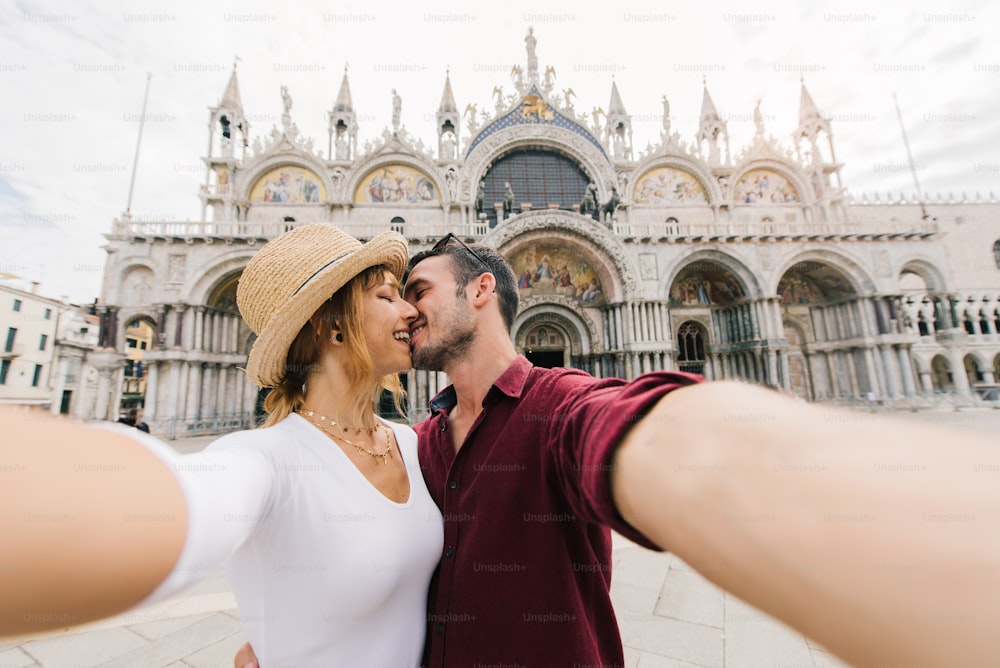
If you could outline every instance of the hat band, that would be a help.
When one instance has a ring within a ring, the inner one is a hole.
[[[321,267],[302,283],[295,291],[292,296],[293,297],[306,287],[312,280],[316,278],[319,274],[347,258],[357,251],[352,249],[345,254],[327,263]]]

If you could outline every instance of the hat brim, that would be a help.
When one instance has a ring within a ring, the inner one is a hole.
[[[401,282],[408,262],[408,252],[405,238],[395,232],[384,232],[311,277],[286,303],[276,310],[255,341],[250,352],[246,370],[249,377],[258,387],[276,387],[284,377],[288,350],[302,328],[325,301],[354,277],[366,269],[384,264]]]

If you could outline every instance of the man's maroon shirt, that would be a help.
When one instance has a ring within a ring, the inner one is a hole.
[[[431,401],[432,416],[417,425],[420,464],[429,490],[444,515],[444,542],[441,563],[430,584],[425,665],[429,668],[467,668],[496,665],[538,668],[624,665],[621,641],[609,594],[611,578],[611,529],[649,548],[658,548],[624,521],[613,504],[609,477],[614,450],[627,431],[658,399],[675,388],[700,382],[701,376],[667,372],[648,373],[628,382],[618,379],[598,379],[578,370],[537,368],[520,355],[487,392],[480,414],[456,455],[447,417],[456,400],[453,388],[447,388]]]

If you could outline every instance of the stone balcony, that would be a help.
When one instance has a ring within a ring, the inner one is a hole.
[[[616,221],[612,226],[613,232],[627,242],[657,242],[676,243],[709,242],[802,241],[869,241],[929,238],[939,232],[938,221],[928,220],[903,221],[889,220],[847,220],[849,221],[797,222],[760,221],[749,223],[706,223],[689,224],[660,222],[651,224],[638,224]]]
[[[776,221],[697,223],[660,223],[642,224],[617,221],[611,225],[611,230],[625,242],[661,243],[787,241],[868,241],[930,238],[940,231],[936,220],[882,220],[866,218],[842,221],[804,222],[780,222]],[[263,243],[303,223],[276,221],[202,221],[190,222],[115,220],[109,239],[151,242],[157,241],[193,243],[197,241],[235,243]],[[488,222],[446,224],[442,222],[393,224],[351,221],[345,228],[363,241],[389,229],[400,232],[414,243],[431,241],[452,232],[466,239],[480,239],[490,231]],[[512,216],[509,220],[516,220],[523,213]]]

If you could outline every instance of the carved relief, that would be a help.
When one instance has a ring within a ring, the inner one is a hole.
[[[180,254],[170,254],[168,262],[167,283],[183,283],[186,271],[186,255]]]
[[[651,253],[643,253],[639,255],[640,274],[643,280],[656,280],[658,276],[657,259],[655,254]]]

